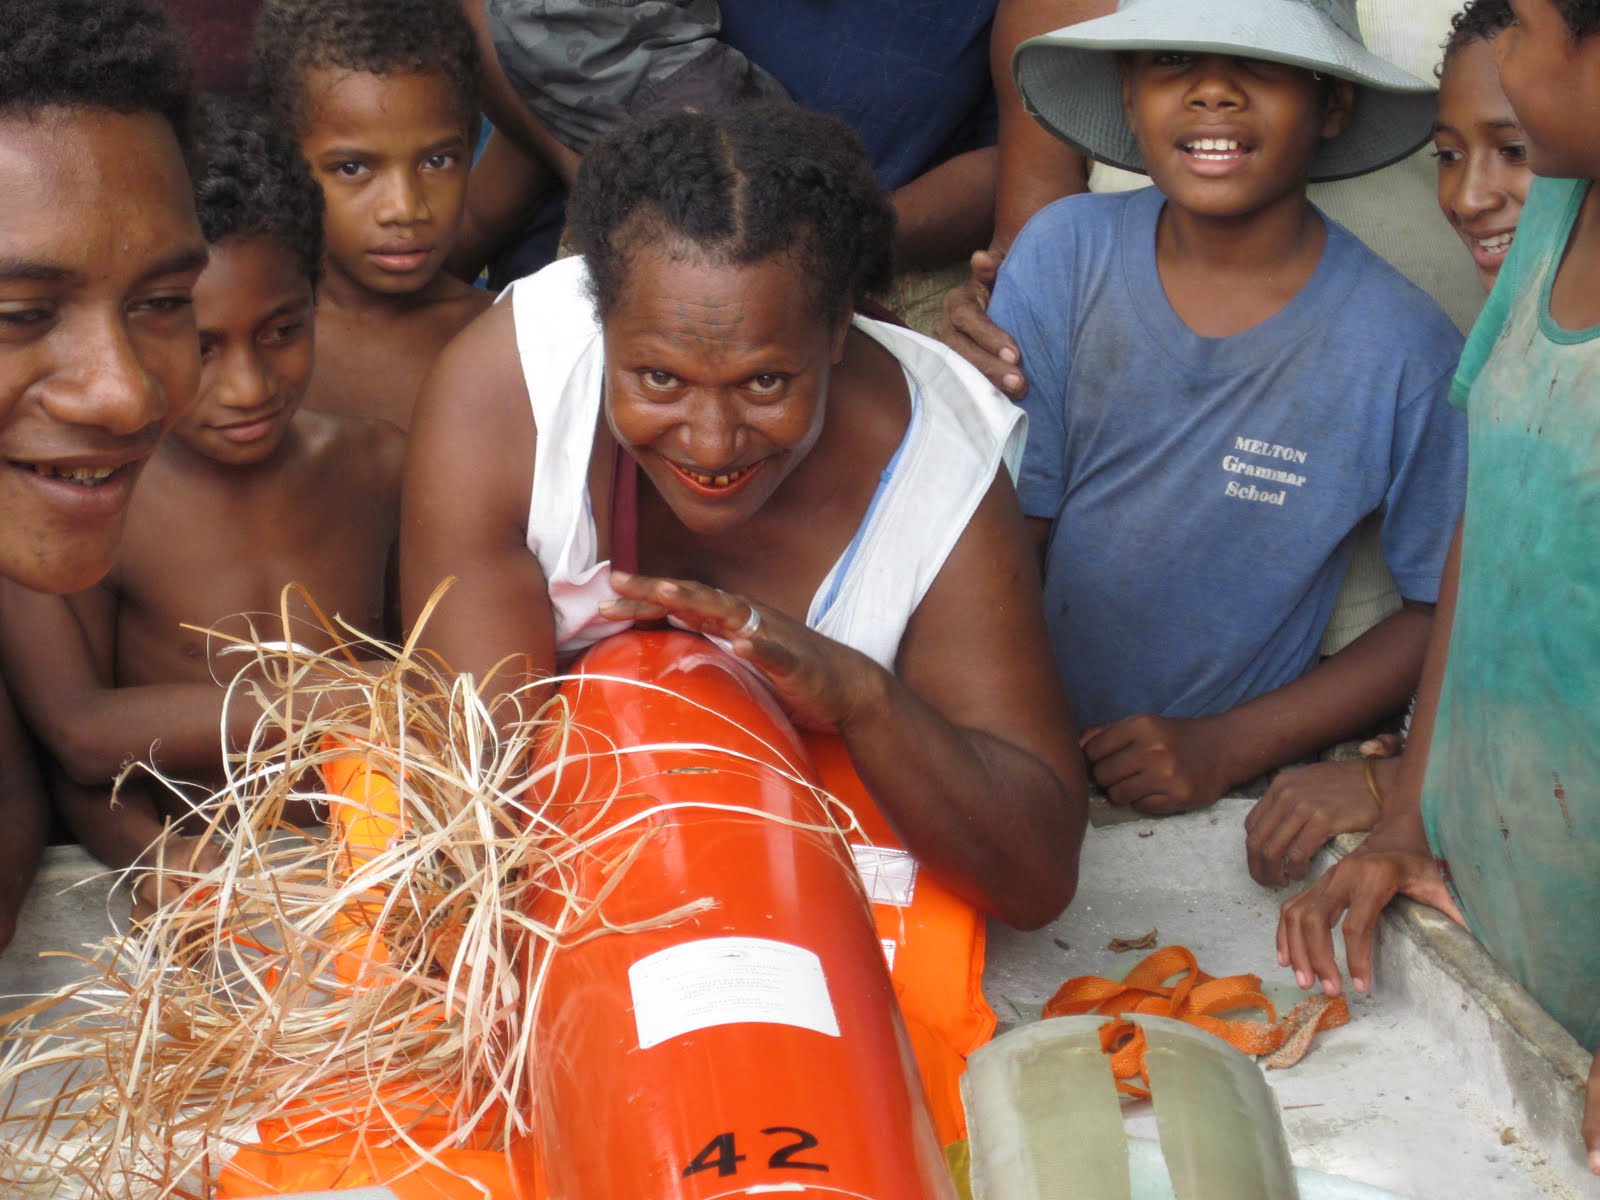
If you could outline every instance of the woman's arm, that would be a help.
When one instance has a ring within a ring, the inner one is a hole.
[[[1074,895],[1086,816],[1086,783],[1072,718],[1047,640],[1035,557],[1011,483],[1000,474],[908,625],[897,662],[898,679],[888,676],[884,703],[864,710],[841,730],[868,788],[917,856],[945,878],[972,880],[974,899],[1019,929],[1038,926],[1057,916]]]
[[[416,621],[439,584],[449,577],[456,580],[434,611],[419,642],[440,655],[451,670],[472,674],[480,685],[499,666],[491,691],[499,695],[550,672],[554,664],[554,622],[542,570],[525,543],[536,439],[534,423],[517,352],[512,307],[507,300],[482,314],[444,349],[422,388],[409,435],[401,509],[401,609],[408,630]]]
[[[731,640],[735,652],[763,671],[798,724],[839,730],[864,783],[909,850],[951,888],[1019,929],[1037,927],[1057,916],[1074,894],[1086,811],[1084,771],[1044,630],[1037,566],[1009,480],[1003,474],[990,489],[908,626],[893,675],[859,652],[808,629],[773,609],[701,584],[612,574],[622,600],[601,609],[610,616],[651,620],[670,612],[690,627]],[[755,633],[742,632],[753,608],[761,617]]]

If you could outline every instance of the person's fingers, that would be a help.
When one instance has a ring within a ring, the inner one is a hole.
[[[1130,803],[1133,808],[1148,815],[1163,816],[1186,812],[1205,804],[1207,799],[1196,794],[1185,786],[1174,791],[1170,780],[1166,785],[1152,787],[1144,796]]]
[[[131,887],[131,904],[130,918],[135,925],[142,925],[148,922],[159,909],[180,899],[186,889],[185,884],[151,868],[143,871],[136,876]]]
[[[1246,847],[1247,868],[1253,880],[1262,886],[1276,889],[1284,886],[1287,880],[1285,869],[1280,857],[1274,858],[1265,853],[1260,843],[1253,838],[1247,840]]]
[[[1010,335],[989,319],[986,309],[968,299],[948,304],[946,311],[946,328],[940,337],[954,350],[983,373],[995,386],[1017,400],[1025,390],[1025,379],[1018,367],[1020,350]]]
[[[998,390],[1014,401],[1021,399],[1026,392],[1026,380],[1014,365],[993,354],[961,330],[950,324],[940,324],[937,338],[977,369]]]
[[[1398,734],[1386,733],[1362,742],[1359,747],[1359,753],[1365,758],[1375,758],[1380,759],[1394,757],[1402,751],[1403,743]]]
[[[1282,871],[1288,881],[1297,881],[1306,877],[1311,861],[1332,836],[1323,814],[1313,811],[1292,833],[1288,841],[1277,852]]]
[[[1285,958],[1295,974],[1297,985],[1308,991],[1320,979],[1327,995],[1337,995],[1342,984],[1336,961],[1331,930],[1346,906],[1333,871],[1305,892],[1286,903],[1280,919],[1281,947],[1280,959]]]
[[[1157,783],[1144,773],[1136,771],[1133,775],[1109,786],[1101,784],[1109,802],[1119,807],[1129,807],[1154,815],[1161,815],[1167,810],[1161,806],[1164,798]]]
[[[1086,727],[1079,735],[1079,744],[1087,759],[1093,762],[1110,755],[1130,744],[1133,738],[1131,719]]]
[[[1285,902],[1280,908],[1280,917],[1275,935],[1277,961],[1280,967],[1289,967],[1291,963],[1291,955],[1289,943],[1289,907],[1293,900]]]
[[[1379,916],[1383,908],[1393,896],[1393,891],[1369,876],[1362,879],[1362,885],[1352,892],[1342,926],[1345,948],[1346,962],[1353,988],[1363,994],[1370,991],[1372,976],[1372,950],[1374,934]]]
[[[1292,810],[1287,805],[1273,804],[1264,816],[1259,818],[1246,839],[1247,859],[1252,877],[1266,886],[1282,887],[1290,877],[1284,859],[1287,847],[1291,844],[1295,833]],[[1254,815],[1267,804],[1264,799],[1251,814]]]
[[[1596,1053],[1592,1061],[1587,1083],[1585,1109],[1581,1128],[1581,1132],[1591,1172],[1600,1176],[1600,1053]]]
[[[957,346],[959,352],[982,371],[994,384],[1009,395],[1025,388],[1025,379],[1019,368],[1020,350],[1010,335],[989,319],[986,310],[972,305],[955,309],[951,314],[950,324],[956,336],[963,340],[971,350],[965,353]]]
[[[1280,782],[1281,774],[1268,788],[1260,800],[1254,805],[1244,820],[1244,828],[1247,835],[1254,835],[1258,826],[1271,823],[1279,806],[1279,798],[1281,794]]]
[[[670,611],[650,601],[623,598],[603,601],[597,606],[601,615],[611,620],[623,620],[639,622],[647,622],[661,620]]]
[[[971,255],[969,263],[973,279],[987,289],[992,289],[997,279],[999,269],[1004,260],[1004,254],[982,248]]]
[[[728,637],[748,624],[754,609],[747,599],[705,584],[682,580],[657,578],[612,570],[611,584],[621,597],[621,601],[608,601],[603,608],[604,615],[620,618],[632,615],[634,619],[651,619],[669,613],[702,631]]]
[[[1146,766],[1136,746],[1125,745],[1098,758],[1089,756],[1089,767],[1095,782],[1113,804],[1130,804],[1156,790],[1155,778],[1140,781]]]
[[[1450,890],[1436,861],[1431,858],[1419,855],[1412,858],[1412,866],[1404,883],[1397,888],[1413,899],[1437,909],[1465,928],[1466,922]]]

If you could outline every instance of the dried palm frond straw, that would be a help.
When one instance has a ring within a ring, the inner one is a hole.
[[[551,773],[586,768],[584,760],[668,747],[598,747],[592,733],[577,737],[549,684],[486,703],[470,678],[451,675],[412,643],[397,650],[352,634],[336,652],[312,655],[291,643],[239,643],[258,659],[247,683],[266,710],[248,747],[227,763],[226,784],[207,808],[226,861],[203,875],[169,861],[158,868],[186,884],[186,893],[137,929],[85,949],[83,980],[0,1019],[0,1189],[5,1195],[133,1200],[203,1197],[232,1146],[253,1140],[255,1121],[295,1120],[314,1144],[323,1118],[364,1130],[374,1144],[399,1141],[425,1159],[452,1145],[493,1146],[526,1129],[532,1020],[548,956],[537,949],[610,932],[595,897],[577,893],[575,862],[598,851],[615,860],[613,886],[648,836],[648,819],[671,804],[608,823],[604,795],[579,830],[559,828],[538,800]],[[284,814],[308,799],[331,810],[353,803],[328,792],[320,771],[330,760],[355,753],[403,787],[400,833],[388,846],[353,855],[337,833],[295,828]],[[687,918],[712,904],[701,897],[631,928],[655,928]],[[450,1106],[447,1134],[414,1135],[438,1097]],[[542,925],[530,917],[533,896],[555,892],[562,900],[559,917]],[[680,747],[729,756],[729,769],[771,769],[715,746]],[[550,737],[561,747],[530,773],[534,742]],[[824,797],[830,832],[854,818]]]

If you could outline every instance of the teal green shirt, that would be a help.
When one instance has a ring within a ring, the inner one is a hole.
[[[1451,398],[1468,412],[1469,465],[1458,600],[1423,796],[1426,830],[1469,925],[1491,953],[1587,1048],[1600,1048],[1600,327],[1571,332],[1556,325],[1548,310],[1551,286],[1588,182],[1540,179],[1534,184],[1507,262],[1465,349]]]

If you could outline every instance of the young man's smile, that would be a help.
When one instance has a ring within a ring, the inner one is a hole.
[[[191,292],[206,256],[182,153],[169,123],[155,114],[126,114],[97,109],[57,109],[30,119],[0,118],[0,281],[0,459],[9,469],[0,472],[0,572],[40,591],[73,591],[92,585],[111,567],[133,484],[163,429],[191,405],[200,368]]]

